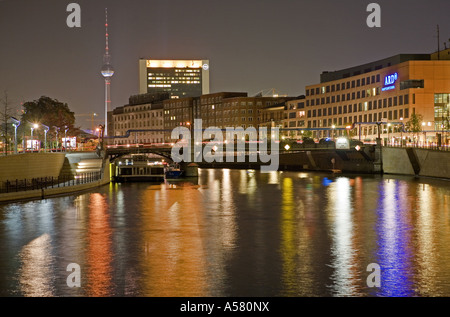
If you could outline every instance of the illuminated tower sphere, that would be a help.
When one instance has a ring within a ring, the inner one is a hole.
[[[106,36],[106,42],[105,53],[103,59],[103,65],[101,69],[101,73],[105,80],[105,125],[104,136],[108,135],[107,129],[108,131],[108,122],[107,118],[110,107],[111,102],[110,97],[110,85],[111,77],[113,76],[114,72],[113,68],[110,62],[111,57],[109,53],[108,38],[109,37],[108,30],[107,9],[105,9],[105,13],[106,21],[105,25],[106,33],[105,38]]]

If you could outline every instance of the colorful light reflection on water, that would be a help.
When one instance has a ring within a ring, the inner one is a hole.
[[[0,296],[338,296],[450,296],[450,182],[435,180],[423,180],[406,177],[355,176],[290,172],[273,172],[266,174],[251,170],[211,170],[201,170],[197,181],[156,184],[111,184],[92,192],[71,196],[4,205],[0,207]],[[81,266],[81,288],[71,288],[66,285],[67,267],[72,262]],[[367,266],[372,263],[379,263],[381,270],[381,287],[367,286]]]

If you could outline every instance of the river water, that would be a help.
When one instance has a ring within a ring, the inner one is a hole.
[[[295,172],[280,172],[262,173],[252,170],[202,169],[198,180],[158,184],[144,183],[110,184],[90,192],[42,200],[0,205],[0,296],[129,296],[162,297],[257,296],[276,297],[342,296],[450,296],[450,182],[441,180],[417,179],[411,177],[339,175]],[[68,279],[76,282],[79,275],[80,287],[68,287]],[[79,270],[72,271],[70,263],[78,264]]]

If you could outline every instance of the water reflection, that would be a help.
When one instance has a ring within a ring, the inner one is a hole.
[[[111,264],[113,255],[112,252],[112,229],[109,222],[110,217],[107,203],[105,197],[98,193],[90,195],[89,208],[89,220],[87,236],[88,236],[87,243],[87,295],[96,297],[112,295],[111,291],[112,285],[112,268]]]
[[[361,177],[339,175],[287,172],[272,172],[265,174],[252,170],[212,170],[201,170],[197,182],[182,181],[159,184],[111,184],[93,192],[38,201],[0,206],[0,290],[2,295],[45,296],[346,296],[450,296],[450,219],[448,183],[437,181],[424,182],[413,178]],[[74,290],[66,285],[67,265],[73,262],[81,265],[82,287]],[[366,283],[367,267],[372,262],[381,266],[381,288],[370,288]]]
[[[332,283],[331,287],[332,293],[338,296],[353,296],[357,295],[356,284],[357,281],[355,272],[358,268],[355,263],[355,259],[357,250],[353,244],[354,232],[352,200],[351,195],[351,187],[348,178],[339,178],[330,186],[327,194],[329,203],[327,212],[329,216],[330,226],[332,237],[331,254],[333,258],[331,265],[335,271],[331,277]]]
[[[196,187],[189,186],[181,187],[162,186],[160,191],[145,191],[143,199],[147,207],[142,216],[139,230],[141,231],[145,251],[140,261],[141,271],[142,290],[146,296],[201,296],[205,294],[206,290],[205,275],[206,271],[206,256],[204,252],[204,246],[203,221],[201,216],[203,212],[200,201],[201,196]],[[156,210],[152,208],[157,200],[160,205]]]
[[[45,234],[35,239],[22,248],[19,256],[22,263],[23,263],[19,271],[19,280],[21,292],[24,296],[39,297],[47,297],[55,295],[52,278],[53,274],[52,275],[53,268],[52,263],[50,235]]]
[[[393,180],[385,180],[379,183],[379,202],[377,210],[378,216],[377,231],[378,235],[377,239],[378,245],[378,263],[381,268],[381,288],[379,294],[383,296],[410,296],[414,294],[414,289],[412,286],[412,276],[414,272],[412,268],[411,249],[414,245],[411,239],[411,212],[412,206],[409,206],[409,201],[401,182]]]

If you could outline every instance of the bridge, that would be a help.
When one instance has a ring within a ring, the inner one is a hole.
[[[125,155],[136,154],[154,154],[171,160],[172,145],[170,144],[152,145],[154,144],[128,144],[124,145],[109,145],[105,146],[105,151],[107,156],[109,156],[111,160],[118,158]]]
[[[155,154],[168,159],[172,161],[171,154],[173,145],[181,139],[179,139],[171,143],[137,143],[137,133],[154,132],[172,132],[172,130],[158,129],[131,129],[121,136],[107,136],[103,138],[104,140],[128,139],[134,132],[135,136],[135,143],[123,144],[110,144],[105,146],[106,155],[110,157],[113,160],[124,155],[137,154]],[[311,150],[329,148],[335,148],[334,143],[326,144],[312,144],[311,142],[302,144],[298,141],[297,144],[288,150],[281,146],[275,150],[280,154],[288,152],[292,153],[294,151],[307,149]],[[332,128],[309,128],[297,129],[279,128],[280,132],[297,130],[306,131],[333,131],[346,130],[346,128],[340,128],[334,127]],[[247,150],[248,144],[254,142],[260,142],[258,141],[245,141],[246,145],[246,155],[249,154]],[[204,146],[212,141],[210,140],[202,140],[202,145]],[[235,152],[235,156],[243,154]],[[225,147],[226,140],[221,146]],[[226,129],[219,129],[225,133]],[[245,135],[246,131],[244,128],[243,132]],[[277,141],[278,144],[284,141]],[[205,128],[200,131],[204,132]],[[232,141],[236,144],[236,141]]]

